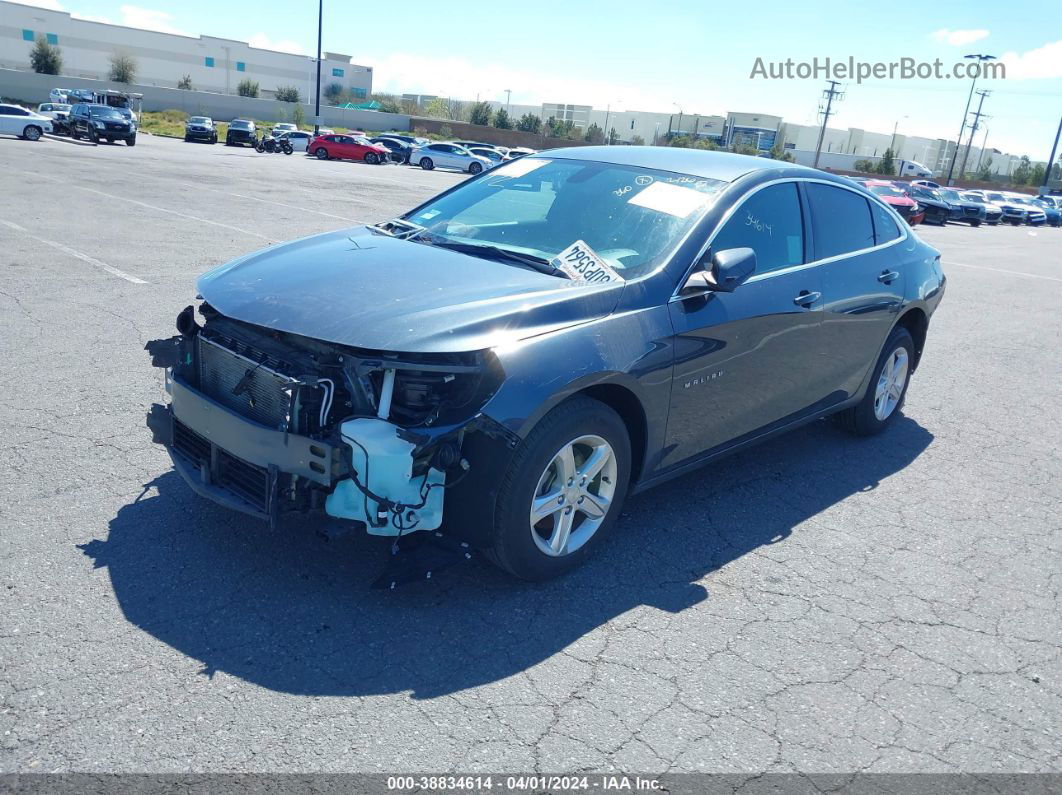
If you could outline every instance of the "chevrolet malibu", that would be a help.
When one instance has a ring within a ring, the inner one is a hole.
[[[733,154],[653,147],[584,147],[533,154],[480,174],[390,221],[317,235],[240,257],[200,277],[197,304],[178,313],[176,336],[147,343],[153,364],[164,369],[169,402],[151,407],[148,425],[192,490],[229,508],[271,522],[290,512],[318,512],[389,538],[434,530],[483,550],[496,564],[524,579],[561,575],[584,560],[615,528],[624,499],[756,442],[832,414],[856,436],[884,432],[900,412],[946,282],[938,252],[920,240],[889,206],[840,178],[788,163]]]

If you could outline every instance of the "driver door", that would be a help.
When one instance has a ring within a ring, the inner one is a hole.
[[[675,363],[663,467],[669,467],[796,419],[830,393],[819,373],[823,354],[821,275],[817,266],[807,263],[803,200],[794,181],[765,186],[747,196],[717,232],[708,253],[742,247],[753,248],[757,257],[756,273],[732,292],[711,292],[671,299],[669,311],[675,334]]]

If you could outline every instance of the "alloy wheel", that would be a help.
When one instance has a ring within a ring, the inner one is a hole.
[[[875,390],[874,409],[875,417],[880,421],[886,420],[895,410],[902,398],[907,379],[909,367],[909,357],[906,348],[901,346],[895,349],[886,359],[879,376]]]
[[[569,442],[557,451],[541,475],[534,491],[529,513],[531,535],[537,547],[543,554],[553,557],[569,555],[585,545],[598,530],[610,510],[615,492],[617,475],[617,459],[612,447],[604,438],[596,435],[583,435]]]

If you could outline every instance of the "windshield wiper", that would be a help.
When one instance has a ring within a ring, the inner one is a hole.
[[[481,257],[505,261],[520,265],[547,275],[566,277],[564,273],[552,265],[549,259],[488,244],[476,244],[426,237],[418,237],[416,241],[459,252]]]

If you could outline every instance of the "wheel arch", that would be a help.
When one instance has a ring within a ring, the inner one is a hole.
[[[927,337],[929,320],[927,313],[920,307],[914,306],[909,308],[897,319],[895,327],[903,327],[910,333],[915,345],[914,359],[912,371],[918,367]]]

